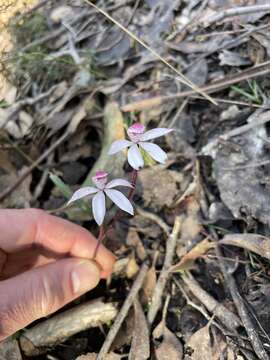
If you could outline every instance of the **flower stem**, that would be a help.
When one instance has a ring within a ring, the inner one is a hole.
[[[97,241],[97,244],[95,248],[93,256],[93,260],[95,260],[97,255],[98,250],[104,237],[105,233],[104,225],[102,224],[99,228],[99,233]]]
[[[138,170],[133,169],[131,177],[131,182],[132,188],[130,190],[128,194],[128,199],[131,200],[132,200],[136,187],[137,178],[138,174]]]

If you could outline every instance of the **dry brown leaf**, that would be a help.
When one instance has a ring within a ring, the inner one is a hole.
[[[127,278],[131,279],[138,273],[139,269],[139,267],[134,257],[131,257],[128,262],[126,269],[126,274]]]
[[[209,330],[209,326],[205,326],[193,334],[188,341],[187,346],[191,349],[192,355],[191,357],[186,356],[185,360],[210,360],[208,359],[215,360],[220,360],[221,355],[227,346],[221,338],[217,341],[213,341],[210,336]]]
[[[163,321],[161,321],[158,326],[154,329],[153,334],[154,338],[159,338],[163,336],[162,342],[157,346],[156,345],[155,351],[156,359],[159,360],[181,360],[183,357],[183,348],[181,343],[175,335],[164,325]]]
[[[261,256],[270,260],[270,239],[261,235],[257,234],[229,234],[224,237],[219,243],[220,244],[237,246],[253,252]]]
[[[34,120],[31,115],[24,111],[20,111],[18,115],[18,121],[15,119],[8,121],[7,120],[10,112],[8,108],[6,109],[1,109],[0,107],[0,127],[5,129],[8,133],[16,139],[20,139],[24,137],[24,136],[28,134],[33,124]]]
[[[156,286],[157,278],[156,272],[154,267],[151,267],[148,271],[147,273],[142,287],[143,297],[144,302],[147,304],[151,301],[154,290]]]
[[[145,260],[146,256],[147,256],[146,253],[144,246],[137,232],[138,231],[132,230],[134,229],[129,229],[126,242],[128,243],[126,244],[134,248],[136,252],[136,254],[141,261]]]
[[[199,205],[197,200],[196,200],[195,196],[191,196],[190,198],[186,199],[186,205],[187,211],[186,209],[187,214],[183,221],[182,225],[181,238],[181,242],[185,243],[186,244],[190,243],[200,234],[202,227],[199,220],[198,216],[200,209],[200,205]]]
[[[135,320],[134,329],[129,357],[128,360],[145,360],[149,358],[150,354],[150,343],[148,325],[140,302],[136,299],[134,303]]]
[[[189,269],[193,266],[195,260],[202,256],[204,254],[211,248],[215,247],[215,243],[208,238],[206,238],[192,248],[188,253],[183,256],[179,263],[178,263],[172,267],[171,266],[170,272],[176,272]]]

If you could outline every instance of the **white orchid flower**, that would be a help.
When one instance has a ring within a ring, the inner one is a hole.
[[[159,146],[148,141],[159,137],[167,134],[174,129],[158,128],[150,130],[145,132],[145,126],[139,123],[135,123],[127,129],[127,133],[130,139],[131,140],[117,140],[113,142],[109,150],[108,154],[111,155],[115,154],[121,151],[126,148],[128,148],[128,161],[131,167],[137,170],[143,167],[144,163],[140,148],[150,155],[154,160],[160,163],[166,163],[167,155]]]
[[[92,202],[92,208],[93,216],[95,220],[99,226],[103,223],[106,211],[106,204],[105,195],[109,197],[113,203],[119,207],[122,210],[132,215],[134,214],[133,207],[131,203],[126,196],[119,191],[114,189],[114,187],[123,186],[132,188],[131,183],[126,180],[122,179],[115,179],[107,183],[108,175],[105,171],[97,171],[95,176],[91,178],[96,187],[84,187],[76,191],[68,202],[68,205],[73,202],[88,196],[93,195]]]

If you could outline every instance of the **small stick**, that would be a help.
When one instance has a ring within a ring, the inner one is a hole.
[[[127,315],[130,308],[134,302],[138,293],[142,286],[149,267],[145,264],[143,264],[138,275],[131,288],[129,294],[126,299],[123,305],[116,318],[114,323],[110,329],[105,341],[98,355],[96,360],[104,360],[106,355],[109,351],[112,344],[122,324]]]
[[[258,115],[254,120],[255,121],[249,122],[249,123],[242,126],[236,128],[230,131],[225,134],[220,136],[221,139],[226,140],[233,137],[238,136],[254,128],[254,127],[261,126],[265,124],[270,121],[270,110],[268,111],[267,111]]]
[[[115,319],[117,315],[117,308],[115,304],[111,303],[105,303],[99,299],[78,305],[70,309],[60,313],[24,331],[20,337],[19,341],[22,349],[27,356],[34,356],[46,352],[47,349],[64,341],[71,336],[79,332],[87,330],[87,329],[99,326]]]
[[[262,5],[246,6],[240,7],[236,7],[224,10],[225,11],[219,12],[208,19],[207,23],[207,27],[215,22],[219,22],[225,19],[226,17],[239,16],[247,14],[251,14],[261,12],[266,12],[270,10],[270,5],[268,4],[264,4]]]
[[[234,303],[238,313],[240,317],[248,335],[249,339],[256,354],[260,360],[268,360],[270,359],[265,349],[264,348],[260,338],[255,329],[246,307],[240,294],[238,290],[236,282],[232,274],[229,273],[227,269],[223,258],[223,254],[219,246],[216,247],[216,252],[219,262],[220,267]]]
[[[151,221],[156,223],[164,232],[168,237],[170,233],[170,228],[165,222],[162,218],[155,214],[151,212],[147,211],[136,205],[136,209],[137,213],[147,219],[151,220]]]
[[[175,220],[174,225],[172,232],[167,241],[166,246],[166,253],[163,266],[160,275],[158,279],[153,293],[152,300],[148,313],[147,317],[149,325],[152,325],[159,310],[162,302],[162,298],[166,284],[168,279],[171,274],[169,270],[171,268],[175,251],[176,245],[181,228],[182,220],[178,215]]]
[[[225,306],[221,304],[205,291],[193,277],[189,272],[188,275],[182,275],[182,279],[189,289],[193,294],[206,308],[212,314],[221,321],[228,330],[236,331],[241,325],[240,319],[232,312],[225,307]]]

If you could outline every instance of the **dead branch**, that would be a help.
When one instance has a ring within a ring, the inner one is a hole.
[[[211,17],[207,20],[207,26],[208,26],[214,23],[219,22],[223,20],[228,17],[246,15],[244,14],[249,14],[261,12],[266,12],[270,10],[270,5],[268,4],[264,4],[262,5],[246,6],[240,7],[236,7],[224,10],[224,11],[219,12]]]
[[[169,270],[171,268],[175,251],[176,245],[181,228],[181,224],[182,222],[180,217],[178,216],[175,220],[174,226],[172,232],[167,241],[166,246],[166,253],[163,266],[159,277],[154,290],[150,307],[148,313],[147,317],[149,325],[153,325],[152,324],[160,308],[165,287],[168,279],[171,274]]]
[[[145,264],[143,264],[138,275],[131,288],[129,294],[126,299],[122,307],[117,316],[113,325],[110,330],[102,347],[98,355],[96,360],[104,360],[105,356],[109,351],[112,344],[123,322],[127,315],[130,308],[133,304],[139,291],[141,288],[149,267]]]
[[[22,349],[27,356],[34,356],[46,352],[46,349],[64,341],[71,336],[81,331],[107,323],[108,321],[112,321],[117,315],[117,307],[112,303],[105,303],[100,300],[96,300],[77,306],[76,307],[61,313],[25,331],[20,338],[20,344]]]

